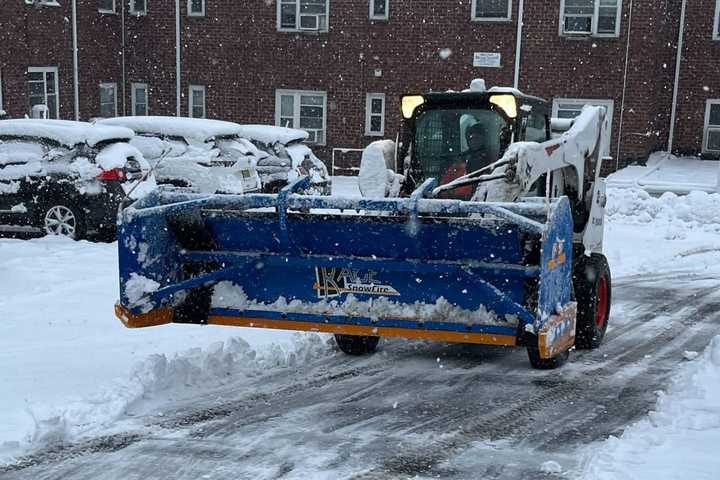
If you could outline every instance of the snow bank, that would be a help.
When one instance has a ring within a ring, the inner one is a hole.
[[[196,348],[173,355],[153,354],[135,365],[127,379],[114,382],[89,397],[73,400],[60,407],[36,407],[27,411],[34,419],[35,428],[26,440],[32,449],[70,441],[107,427],[115,421],[123,417],[128,408],[156,397],[163,399],[170,397],[176,400],[184,395],[192,395],[200,388],[205,389],[226,385],[231,383],[241,389],[244,382],[267,373],[271,370],[302,365],[316,358],[333,353],[334,348],[328,338],[317,334],[301,334],[297,333],[290,344],[274,344],[262,349],[255,349],[239,336],[215,343],[204,349]]]
[[[684,196],[680,196],[668,192],[659,197],[654,197],[645,191],[638,189],[615,189],[608,189],[608,203],[606,209],[606,216],[609,221],[636,224],[655,222],[678,225],[678,228],[688,228],[699,227],[715,231],[720,231],[720,194],[709,194],[704,192],[696,191]]]
[[[682,478],[697,480],[707,480],[716,479],[720,470],[720,458],[715,453],[720,441],[720,336],[716,336],[700,359],[692,362],[681,369],[668,393],[660,392],[656,409],[649,416],[625,430],[621,438],[612,437],[600,445],[591,445],[586,455],[585,471],[581,478],[589,480],[636,479],[668,480]]]

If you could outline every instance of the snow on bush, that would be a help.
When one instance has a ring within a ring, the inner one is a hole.
[[[627,428],[620,438],[611,437],[601,445],[589,446],[583,479],[591,480],[638,479],[668,480],[681,478],[710,480],[718,478],[720,467],[720,457],[712,454],[720,442],[720,336],[716,336],[699,359],[689,363],[680,370],[668,393],[660,392],[656,408],[648,417]]]
[[[333,353],[334,347],[328,337],[313,333],[297,333],[290,344],[274,344],[262,350],[254,350],[243,338],[235,337],[223,342],[218,342],[205,349],[196,348],[173,356],[155,354],[136,364],[127,380],[115,382],[90,397],[76,400],[61,407],[28,407],[28,412],[36,422],[34,432],[25,440],[32,447],[37,448],[64,443],[107,427],[123,416],[129,407],[154,396],[171,397],[175,398],[201,390],[233,383],[242,389],[242,383],[267,373],[272,370],[303,365],[315,359]]]

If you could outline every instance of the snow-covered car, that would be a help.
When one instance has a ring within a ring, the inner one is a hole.
[[[134,132],[125,128],[94,125],[89,123],[72,121],[19,119],[0,121],[0,231],[57,234],[80,240],[91,231],[106,237],[115,235],[118,208],[125,200],[135,198],[156,187],[149,165],[138,150],[128,143]]]
[[[234,123],[215,120],[179,117],[147,116],[132,116],[99,120],[98,124],[125,127],[133,130],[136,135],[130,143],[139,150],[150,163],[158,183],[188,188],[203,193],[217,193],[238,194],[259,191],[262,185],[255,166],[258,160],[266,155],[250,142],[239,136],[240,126]]]
[[[259,148],[269,155],[258,161],[257,168],[263,183],[263,192],[274,193],[278,191],[289,182],[301,176],[310,175],[312,187],[306,193],[329,195],[331,190],[331,183],[327,168],[324,163],[320,160],[304,142],[308,139],[307,131],[276,126],[260,125],[242,125],[240,131],[241,136],[250,140]]]

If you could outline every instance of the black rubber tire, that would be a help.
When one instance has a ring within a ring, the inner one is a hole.
[[[531,365],[534,369],[545,370],[550,370],[558,368],[565,364],[569,357],[569,349],[549,359],[544,359],[540,357],[539,349],[536,347],[527,347],[528,357]]]
[[[345,354],[356,356],[373,353],[376,349],[379,342],[379,337],[373,336],[355,336],[351,335],[335,334],[335,339],[338,346]]]
[[[49,202],[41,209],[40,226],[47,235],[51,234],[45,230],[45,219],[51,209],[58,207],[71,211],[75,219],[74,235],[67,237],[77,240],[81,240],[87,238],[87,226],[84,212],[81,209],[70,203],[61,201]]]
[[[573,280],[575,295],[578,305],[576,331],[576,349],[594,349],[600,346],[606,333],[609,317],[612,294],[612,287],[610,269],[606,258],[600,254],[593,254],[589,257],[582,255],[574,265]]]

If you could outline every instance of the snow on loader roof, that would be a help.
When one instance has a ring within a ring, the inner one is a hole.
[[[120,126],[132,129],[137,133],[145,133],[186,138],[204,142],[212,138],[241,135],[240,125],[230,122],[208,119],[159,116],[128,116],[99,120],[98,124]]]
[[[19,136],[45,138],[53,140],[63,145],[71,147],[80,144],[86,144],[90,146],[94,146],[101,142],[115,140],[127,140],[134,136],[134,131],[118,126],[112,126],[100,125],[82,122],[62,120],[18,119],[0,121],[0,136]]]

